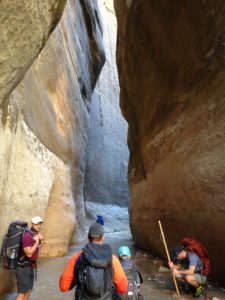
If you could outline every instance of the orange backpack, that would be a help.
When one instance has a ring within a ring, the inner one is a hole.
[[[198,255],[201,260],[203,264],[203,269],[202,273],[204,276],[208,276],[208,273],[209,275],[211,269],[210,264],[210,262],[207,251],[203,245],[194,239],[192,238],[183,238],[180,244],[185,247],[185,249],[189,251],[194,252]]]

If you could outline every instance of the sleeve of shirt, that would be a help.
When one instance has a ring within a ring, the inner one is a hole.
[[[33,236],[32,238],[31,234],[27,233],[26,232],[22,238],[22,242],[23,248],[32,247],[34,243]]]
[[[125,294],[127,293],[128,283],[127,278],[123,269],[118,258],[117,257],[113,255],[112,257],[113,273],[113,280],[118,294]]]
[[[80,255],[81,255],[82,251],[82,250],[78,252],[70,258],[61,276],[59,282],[59,287],[62,292],[66,292],[70,290],[75,286],[76,280],[75,276],[74,275],[74,267],[77,260]]]
[[[196,268],[198,260],[197,254],[196,256],[194,253],[190,253],[189,258],[189,266],[193,266],[191,267],[195,266]]]

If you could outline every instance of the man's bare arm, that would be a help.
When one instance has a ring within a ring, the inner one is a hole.
[[[174,275],[178,274],[185,275],[193,275],[195,271],[196,267],[197,266],[190,266],[189,269],[184,270],[180,270],[174,269],[173,271]]]

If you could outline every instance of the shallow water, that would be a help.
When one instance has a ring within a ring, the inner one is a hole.
[[[70,247],[69,253],[66,257],[54,258],[43,258],[38,260],[38,265],[37,280],[35,284],[33,292],[30,298],[32,300],[38,300],[69,299],[73,299],[74,292],[73,291],[66,293],[61,293],[58,286],[59,279],[62,272],[70,256],[75,252],[83,247],[87,242],[87,238],[86,240],[81,241],[75,246]],[[122,231],[120,232],[116,232],[108,233],[106,238],[106,242],[110,244],[114,253],[116,253],[116,251],[121,244],[129,245],[132,249],[132,241],[131,236],[129,231]],[[15,300],[15,293],[6,296],[5,300]]]
[[[130,247],[135,262],[143,276],[144,282],[142,289],[146,300],[167,300],[176,298],[175,291],[171,291],[167,288],[172,286],[170,273],[160,273],[159,268],[162,264],[161,260],[142,251],[136,250],[129,231],[116,231],[107,233],[106,242],[110,244],[114,253],[116,254],[118,247],[122,245],[126,245]],[[50,300],[59,299],[72,300],[74,295],[74,291],[66,293],[60,293],[58,285],[59,278],[70,256],[75,252],[84,246],[87,242],[87,239],[81,241],[75,246],[70,247],[69,253],[66,257],[56,258],[46,258],[38,260],[38,276],[32,296],[29,298],[32,300]],[[197,299],[203,299],[212,300],[214,296],[221,300],[225,300],[225,292],[217,288],[217,289],[210,287],[207,292],[207,296],[199,298]],[[15,293],[5,297],[5,300],[15,300]],[[181,295],[180,299],[193,299],[192,297]]]

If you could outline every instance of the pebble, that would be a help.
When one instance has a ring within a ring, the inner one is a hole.
[[[163,274],[157,273],[156,275],[155,273],[155,278],[162,278],[163,276]]]
[[[163,273],[167,272],[170,272],[170,269],[162,266],[160,266],[158,271]]]
[[[153,260],[153,264],[156,265],[162,265],[164,263],[160,260]]]

